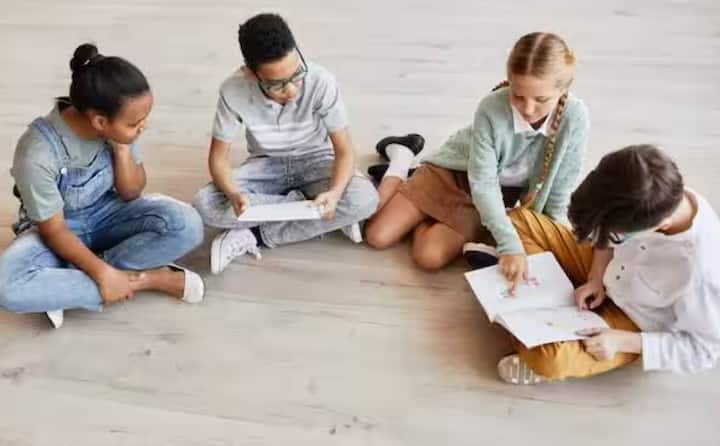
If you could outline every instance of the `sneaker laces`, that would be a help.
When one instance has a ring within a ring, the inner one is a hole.
[[[229,249],[227,257],[234,258],[242,255],[246,253],[253,255],[257,261],[261,258],[261,252],[254,237],[250,231],[243,231],[239,233],[231,234],[231,239],[229,242]]]
[[[511,383],[516,384],[528,385],[531,384],[538,384],[546,380],[537,374],[523,361],[516,354],[502,359],[502,366],[505,370],[501,371],[501,375]]]

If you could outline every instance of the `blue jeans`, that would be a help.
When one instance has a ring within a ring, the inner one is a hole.
[[[223,192],[218,189],[211,183],[203,187],[197,194],[193,203],[206,225],[217,228],[236,229],[258,226],[264,244],[270,247],[312,239],[324,234],[366,219],[376,211],[379,199],[376,189],[368,179],[356,174],[351,180],[338,203],[334,220],[310,220],[260,223],[238,222],[233,208]],[[294,157],[251,157],[239,167],[233,170],[233,178],[239,190],[247,196],[251,204],[263,204],[312,199],[329,189],[335,160],[331,151]]]
[[[66,215],[67,226],[93,251],[111,265],[122,270],[143,270],[160,267],[178,259],[200,244],[203,239],[203,227],[200,217],[192,207],[175,199],[160,195],[150,195],[128,202],[123,201],[113,192],[109,192],[88,208]],[[85,273],[57,256],[42,240],[35,227],[20,234],[0,257],[0,306],[10,311],[21,313],[38,312],[78,308],[99,311],[102,307],[102,298],[94,280]]]

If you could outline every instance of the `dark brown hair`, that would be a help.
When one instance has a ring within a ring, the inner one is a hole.
[[[263,13],[254,16],[239,26],[238,39],[246,65],[255,73],[264,63],[271,63],[282,59],[296,48],[296,41],[286,21],[280,15],[269,13]]]
[[[92,109],[111,119],[117,115],[128,100],[147,94],[150,90],[149,84],[141,71],[131,63],[119,57],[106,57],[100,54],[95,44],[87,43],[77,47],[70,62],[70,67],[72,71],[72,81],[69,94],[72,105],[81,112]]]
[[[674,211],[681,202],[684,194],[684,186],[683,179],[674,161],[661,150],[651,145],[633,145],[605,155],[595,169],[591,171],[572,195],[568,215],[579,240],[592,238],[598,247],[606,247],[612,233],[627,233],[651,228],[657,225]]]

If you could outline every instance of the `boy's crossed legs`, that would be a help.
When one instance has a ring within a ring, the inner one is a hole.
[[[239,222],[230,201],[213,183],[204,186],[195,197],[194,204],[206,225],[228,230],[216,238],[211,255],[211,268],[216,274],[222,271],[232,259],[247,252],[259,255],[257,243],[271,247],[317,238],[326,233],[354,225],[374,214],[378,202],[377,193],[369,180],[360,176],[354,176],[346,188],[337,206],[334,219],[270,222]],[[329,189],[335,160],[330,154],[317,154],[298,157],[280,158],[264,157],[250,158],[233,172],[235,183],[252,205],[298,201],[312,199]]]

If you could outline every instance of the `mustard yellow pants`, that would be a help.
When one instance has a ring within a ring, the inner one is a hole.
[[[545,215],[523,208],[515,208],[509,215],[528,255],[547,251],[551,251],[576,288],[586,282],[590,271],[592,259],[592,246],[588,243],[579,243],[570,229],[557,223]],[[618,353],[613,359],[599,361],[586,352],[581,341],[570,341],[547,344],[530,349],[526,348],[518,341],[513,338],[513,344],[521,359],[536,373],[546,378],[555,380],[593,376],[625,365],[637,359],[640,355],[627,353]],[[609,298],[602,305],[594,311],[602,317],[611,328],[638,332],[638,328]]]

